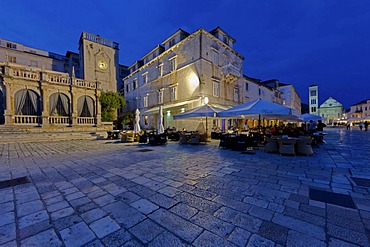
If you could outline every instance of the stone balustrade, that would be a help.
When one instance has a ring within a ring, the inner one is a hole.
[[[77,124],[82,125],[94,125],[95,123],[95,117],[78,117],[77,120]]]
[[[14,115],[14,122],[15,124],[24,125],[37,124],[41,124],[42,119],[41,118],[40,116],[32,115]]]
[[[223,75],[229,75],[234,76],[238,78],[242,76],[241,73],[241,68],[230,63],[228,64],[227,64],[223,66],[222,65],[222,70],[221,70]]]
[[[2,75],[11,77],[39,82],[40,81],[56,84],[67,85],[71,85],[85,88],[96,89],[100,89],[100,83],[87,81],[78,78],[70,77],[68,73],[56,72],[57,71],[41,70],[41,69],[22,66],[16,64],[12,64],[0,63],[0,67],[6,68],[4,69],[0,68],[0,71],[2,71]]]
[[[71,124],[70,123],[70,117],[68,116],[49,116],[48,119],[49,124],[67,125]]]

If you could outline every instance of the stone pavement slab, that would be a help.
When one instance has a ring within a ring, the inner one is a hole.
[[[370,246],[370,189],[356,184],[350,177],[370,178],[370,132],[348,131],[338,128],[327,128],[326,144],[315,148],[312,156],[286,156],[264,153],[262,149],[254,150],[255,155],[246,155],[239,152],[218,148],[218,142],[213,140],[206,145],[180,145],[170,142],[164,146],[150,146],[151,152],[137,152],[148,146],[100,140],[78,140],[51,142],[37,142],[0,144],[0,181],[25,176],[30,179],[30,183],[0,190],[0,246],[31,246],[37,244],[59,246],[275,246]],[[354,209],[314,200],[310,196],[309,192],[311,188],[350,195],[355,205]]]

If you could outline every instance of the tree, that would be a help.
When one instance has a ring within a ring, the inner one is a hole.
[[[101,120],[104,122],[112,122],[116,117],[116,110],[122,108],[126,105],[124,97],[119,94],[120,93],[114,92],[103,92],[102,90],[100,99],[101,105]]]

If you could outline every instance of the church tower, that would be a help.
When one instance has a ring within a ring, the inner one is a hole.
[[[309,86],[309,113],[315,115],[319,115],[318,108],[318,86],[316,85],[313,85]]]
[[[80,65],[80,72],[84,80],[92,82],[98,81],[100,84],[103,91],[117,91],[118,67],[119,62],[118,59],[118,43],[102,38],[98,35],[91,34],[84,31],[81,35],[79,43]]]

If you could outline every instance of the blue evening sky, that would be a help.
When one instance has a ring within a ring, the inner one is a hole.
[[[308,103],[308,86],[316,83],[319,87],[319,100],[321,105],[328,97],[333,97],[347,107],[365,99],[370,99],[370,0],[364,0],[152,0],[141,1],[137,0],[65,0],[61,1],[43,0],[13,0],[2,3],[0,10],[0,37],[29,46],[62,54],[69,50],[77,52],[79,36],[83,30],[120,43],[120,64],[130,65],[137,60],[180,28],[190,33],[202,27],[209,31],[219,26],[237,40],[234,49],[244,56],[244,75],[265,80],[270,79],[277,79],[284,83],[291,83],[296,88],[304,103]]]

